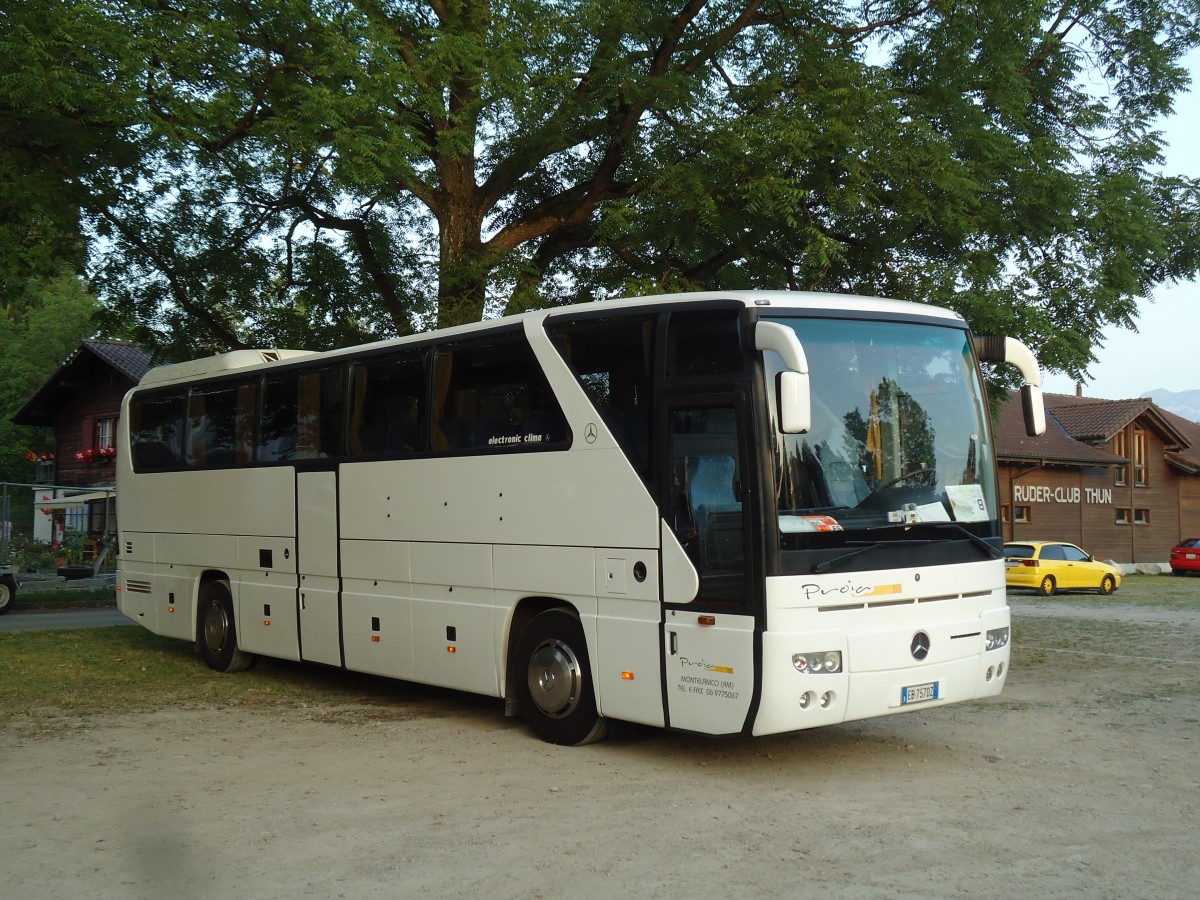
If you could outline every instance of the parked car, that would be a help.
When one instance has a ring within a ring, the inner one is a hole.
[[[1179,576],[1186,575],[1191,572],[1200,572],[1200,538],[1189,538],[1180,541],[1171,551],[1170,562],[1172,575]]]
[[[1077,546],[1065,542],[1029,541],[1006,543],[1004,549],[1006,560],[1006,583],[1009,588],[1026,588],[1035,590],[1046,597],[1059,590],[1096,590],[1109,595],[1119,587],[1122,574],[1114,567],[1098,561]]]

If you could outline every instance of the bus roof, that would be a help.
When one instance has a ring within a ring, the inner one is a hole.
[[[949,323],[963,325],[963,319],[958,313],[940,307],[912,302],[845,294],[777,290],[771,291],[736,290],[666,294],[605,300],[554,307],[396,338],[391,338],[354,347],[329,351],[329,355],[336,356],[391,344],[427,340],[434,336],[463,336],[532,319],[536,321],[593,312],[675,304],[733,302],[761,310],[873,314],[890,316],[944,319]],[[307,356],[318,355],[319,351],[279,349],[256,349],[235,351],[195,360],[151,368],[139,382],[140,386],[174,383]]]

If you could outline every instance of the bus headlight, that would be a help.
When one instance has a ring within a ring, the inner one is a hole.
[[[828,673],[836,673],[842,670],[842,656],[840,651],[820,651],[818,652],[793,654],[792,661],[795,668],[800,672],[805,674]]]
[[[989,651],[1003,648],[1008,644],[1009,638],[1009,627],[994,629],[986,631],[985,650]]]

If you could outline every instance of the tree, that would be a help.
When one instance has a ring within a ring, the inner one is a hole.
[[[137,177],[76,177],[96,197],[91,220],[103,242],[96,273],[112,321],[138,322],[144,339],[180,356],[259,343],[328,346],[542,305],[649,289],[781,286],[852,291],[949,304],[980,330],[1010,333],[1031,341],[1049,366],[1079,375],[1105,324],[1131,325],[1137,301],[1158,282],[1190,276],[1200,265],[1200,198],[1197,184],[1156,174],[1162,141],[1153,124],[1187,82],[1178,59],[1200,40],[1198,0],[1068,0],[1056,6],[1028,0],[898,0],[861,6],[784,0],[315,0],[176,0],[103,7],[110,23],[135,39],[122,64],[140,66],[137,141],[144,155]]]
[[[8,0],[0,14],[0,310],[16,316],[15,303],[39,295],[38,281],[58,278],[65,269],[81,275],[87,256],[81,220],[82,208],[102,205],[112,197],[100,187],[116,168],[131,173],[143,152],[131,141],[134,118],[123,96],[131,74],[121,67],[134,58],[125,47],[128,39],[102,9],[87,0],[60,0],[52,4],[33,0]]]

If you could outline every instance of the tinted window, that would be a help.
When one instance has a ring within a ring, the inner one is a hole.
[[[344,369],[340,367],[302,372],[299,378],[296,453],[296,459],[313,459],[340,456],[342,452],[342,440],[344,397],[343,385]]]
[[[185,460],[188,466],[217,466],[249,463],[253,457],[256,384],[246,383],[239,385],[222,385],[193,389],[188,400],[188,425]]]
[[[1029,545],[1007,545],[1003,548],[1005,557],[1020,558],[1030,558],[1034,557],[1034,548]]]
[[[133,463],[136,471],[151,471],[178,467],[182,461],[184,425],[185,397],[183,392],[176,393],[135,396],[130,407],[130,438],[133,454]]]
[[[644,469],[649,466],[649,454],[654,334],[654,316],[640,316],[573,322],[552,322],[546,327],[560,353],[635,466]]]
[[[737,309],[700,313],[676,313],[671,316],[668,328],[667,373],[668,378],[706,377],[739,374],[743,371],[743,355],[739,339]]]
[[[731,403],[704,407],[674,408],[670,410],[668,439],[671,467],[670,522],[680,543],[694,563],[700,578],[700,602],[741,603],[745,600],[745,581],[742,482],[736,411]]]
[[[433,398],[431,444],[435,451],[486,449],[502,451],[546,448],[564,443],[568,437],[566,422],[537,361],[521,333],[514,333],[482,339],[449,343],[438,348],[435,353],[432,378]]]
[[[256,457],[259,462],[272,462],[292,459],[295,455],[297,406],[297,377],[294,372],[265,379],[263,386],[258,443]]]
[[[356,365],[353,372],[348,450],[353,455],[406,454],[424,449],[422,429],[426,394],[424,354],[416,351],[373,359]]]
[[[341,455],[342,450],[343,370],[340,366],[323,369],[285,372],[265,379],[261,409],[257,459],[262,462],[325,458]]]
[[[1065,560],[1064,548],[1059,545],[1046,545],[1041,549],[1040,559],[1045,560]]]

